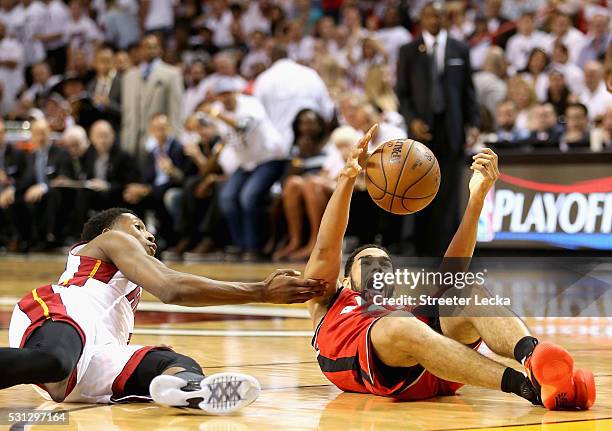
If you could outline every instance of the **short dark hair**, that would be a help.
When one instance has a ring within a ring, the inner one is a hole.
[[[376,244],[370,243],[371,244],[366,244],[356,248],[349,255],[345,264],[344,273],[344,277],[349,277],[350,275],[351,268],[354,262],[356,256],[362,251],[369,248],[376,248],[382,250],[390,256],[390,252],[384,247]]]
[[[585,116],[588,116],[588,110],[587,106],[581,103],[571,103],[566,106],[566,111],[571,108],[576,108],[581,109],[584,113]]]
[[[102,234],[105,229],[111,228],[117,219],[119,217],[124,214],[128,214],[137,215],[132,211],[125,208],[110,208],[99,213],[87,221],[83,227],[81,235],[81,241],[90,241]]]

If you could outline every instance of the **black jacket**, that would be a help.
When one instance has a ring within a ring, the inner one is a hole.
[[[54,145],[51,145],[48,150],[48,156],[46,170],[46,179],[47,183],[60,176],[64,176],[75,180],[75,175],[69,154],[64,150]],[[31,186],[37,183],[35,163],[35,153],[30,153],[27,158],[27,167],[24,175],[17,188],[17,193],[23,193]]]
[[[109,104],[104,107],[98,106],[94,104],[94,99],[95,91],[98,79],[95,77],[88,83],[86,89],[94,110],[94,116],[93,121],[101,119],[109,121],[115,130],[119,130],[121,119],[121,77],[118,73],[112,80],[111,87],[109,93]]]
[[[449,146],[455,153],[461,153],[465,140],[465,125],[478,127],[480,118],[472,77],[469,53],[469,46],[448,36],[446,44],[444,73],[442,77],[442,84],[445,101],[445,111],[446,131],[449,141]],[[400,104],[400,112],[403,116],[408,127],[413,119],[422,119],[432,128],[434,114],[431,106],[431,64],[422,35],[415,40],[401,47],[399,53],[396,91]]]
[[[110,185],[110,192],[120,192],[129,183],[134,182],[138,182],[140,178],[139,170],[137,165],[132,157],[122,150],[118,144],[114,144],[109,154],[106,176],[106,180]],[[82,159],[82,166],[88,180],[95,178],[95,163],[99,156],[92,144]]]
[[[14,185],[18,186],[27,169],[27,158],[25,153],[19,150],[12,145],[5,143],[4,164],[4,168],[0,167],[0,170],[4,170],[6,174],[12,181]]]

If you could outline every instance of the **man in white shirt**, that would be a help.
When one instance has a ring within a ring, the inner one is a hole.
[[[23,70],[24,62],[24,54],[22,45],[16,40],[10,37],[6,37],[7,29],[6,25],[0,21],[0,117],[4,116],[14,109],[18,94],[24,84],[24,74]]]
[[[54,74],[62,74],[66,71],[67,57],[67,41],[65,31],[66,22],[69,20],[69,12],[65,3],[60,0],[43,0],[45,11],[45,19],[43,27],[43,33],[40,39],[43,43],[47,56],[50,65]]]
[[[572,93],[580,94],[584,89],[584,72],[580,67],[573,63],[569,62],[569,52],[566,46],[562,42],[558,41],[554,43],[551,59],[553,60],[549,66],[549,70],[560,70],[563,74],[566,82]]]
[[[553,19],[551,27],[551,35],[556,39],[560,39],[563,44],[568,47],[569,53],[569,60],[573,63],[577,63],[580,52],[585,42],[585,36],[583,33],[572,26],[571,18],[567,15],[559,12]]]
[[[282,175],[288,153],[282,143],[281,137],[269,119],[264,108],[257,98],[239,93],[235,81],[225,78],[216,81],[212,90],[219,104],[206,108],[205,112],[211,117],[229,126],[229,132],[225,139],[239,161],[239,167],[231,176],[222,189],[219,201],[222,212],[226,219],[233,243],[245,254],[244,258],[248,260],[256,260],[260,255],[264,240],[262,233],[265,229],[265,201],[271,187]]]
[[[324,82],[315,70],[297,63],[287,58],[287,53],[283,46],[276,46],[271,49],[270,56],[273,63],[271,67],[260,75],[255,82],[253,94],[260,100],[272,122],[281,135],[283,144],[288,151],[293,142],[293,135],[292,124],[297,113],[303,109],[311,109],[319,113],[326,121],[330,121],[334,112],[334,104],[330,97]]]
[[[393,5],[389,5],[385,11],[383,19],[383,28],[379,29],[375,34],[376,38],[384,47],[388,56],[389,69],[392,76],[392,82],[395,82],[397,63],[399,48],[412,40],[412,36],[408,30],[401,25],[401,19],[398,8]]]
[[[69,4],[69,19],[65,24],[65,32],[68,45],[70,50],[83,50],[88,62],[93,62],[94,50],[95,45],[103,40],[103,36],[100,30],[92,19],[84,13],[81,0],[71,0]]]
[[[45,50],[41,41],[44,31],[46,15],[46,9],[40,1],[36,0],[22,0],[23,6],[23,14],[24,24],[23,31],[20,37],[20,41],[24,47],[25,59],[25,64],[27,68],[31,68],[35,64],[44,60],[46,56]]]
[[[541,31],[535,30],[534,23],[534,14],[531,12],[525,12],[520,17],[517,24],[518,33],[509,38],[506,48],[506,58],[511,64],[512,71],[516,73],[526,67],[529,55],[533,49],[537,47],[542,49],[549,53],[551,48],[552,40],[551,36]]]
[[[0,21],[6,25],[6,31],[7,35],[18,40],[23,31],[24,21],[24,6],[17,0],[5,0],[0,3]]]
[[[145,18],[144,21],[144,29],[146,33],[158,32],[167,33],[171,31],[174,24],[174,8],[177,2],[176,0],[141,0],[140,5],[141,11]]]
[[[588,108],[589,118],[592,120],[596,120],[603,115],[612,103],[612,94],[607,91],[603,78],[604,69],[601,63],[597,61],[591,61],[586,63],[584,67],[585,81],[586,88],[580,95],[580,101]]]
[[[610,30],[610,14],[609,10],[603,7],[593,5],[589,5],[585,10],[585,14],[589,22],[589,30],[586,36],[584,44],[580,52],[578,60],[578,65],[583,66],[587,61],[596,60],[605,56],[608,47],[612,41],[612,33]]]

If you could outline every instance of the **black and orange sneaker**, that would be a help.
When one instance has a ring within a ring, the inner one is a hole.
[[[569,352],[560,346],[549,342],[542,342],[536,346],[532,353],[525,361],[525,368],[529,379],[540,394],[543,405],[550,410],[589,409],[595,401],[595,387],[593,375],[590,371],[581,369],[574,372],[574,362]]]

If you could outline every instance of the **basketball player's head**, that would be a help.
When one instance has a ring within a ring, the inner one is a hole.
[[[366,300],[371,299],[372,296],[382,294],[386,297],[393,296],[394,285],[387,285],[381,290],[374,289],[375,273],[393,273],[393,264],[388,250],[381,246],[373,244],[368,244],[357,248],[348,256],[345,266],[344,273],[343,286],[358,292],[362,292]]]
[[[112,230],[116,230],[121,231],[130,235],[137,239],[147,254],[153,256],[156,251],[155,237],[147,229],[143,221],[134,213],[131,210],[123,208],[112,208],[103,211],[93,217],[86,222],[81,233],[81,241],[90,241],[103,233]]]

